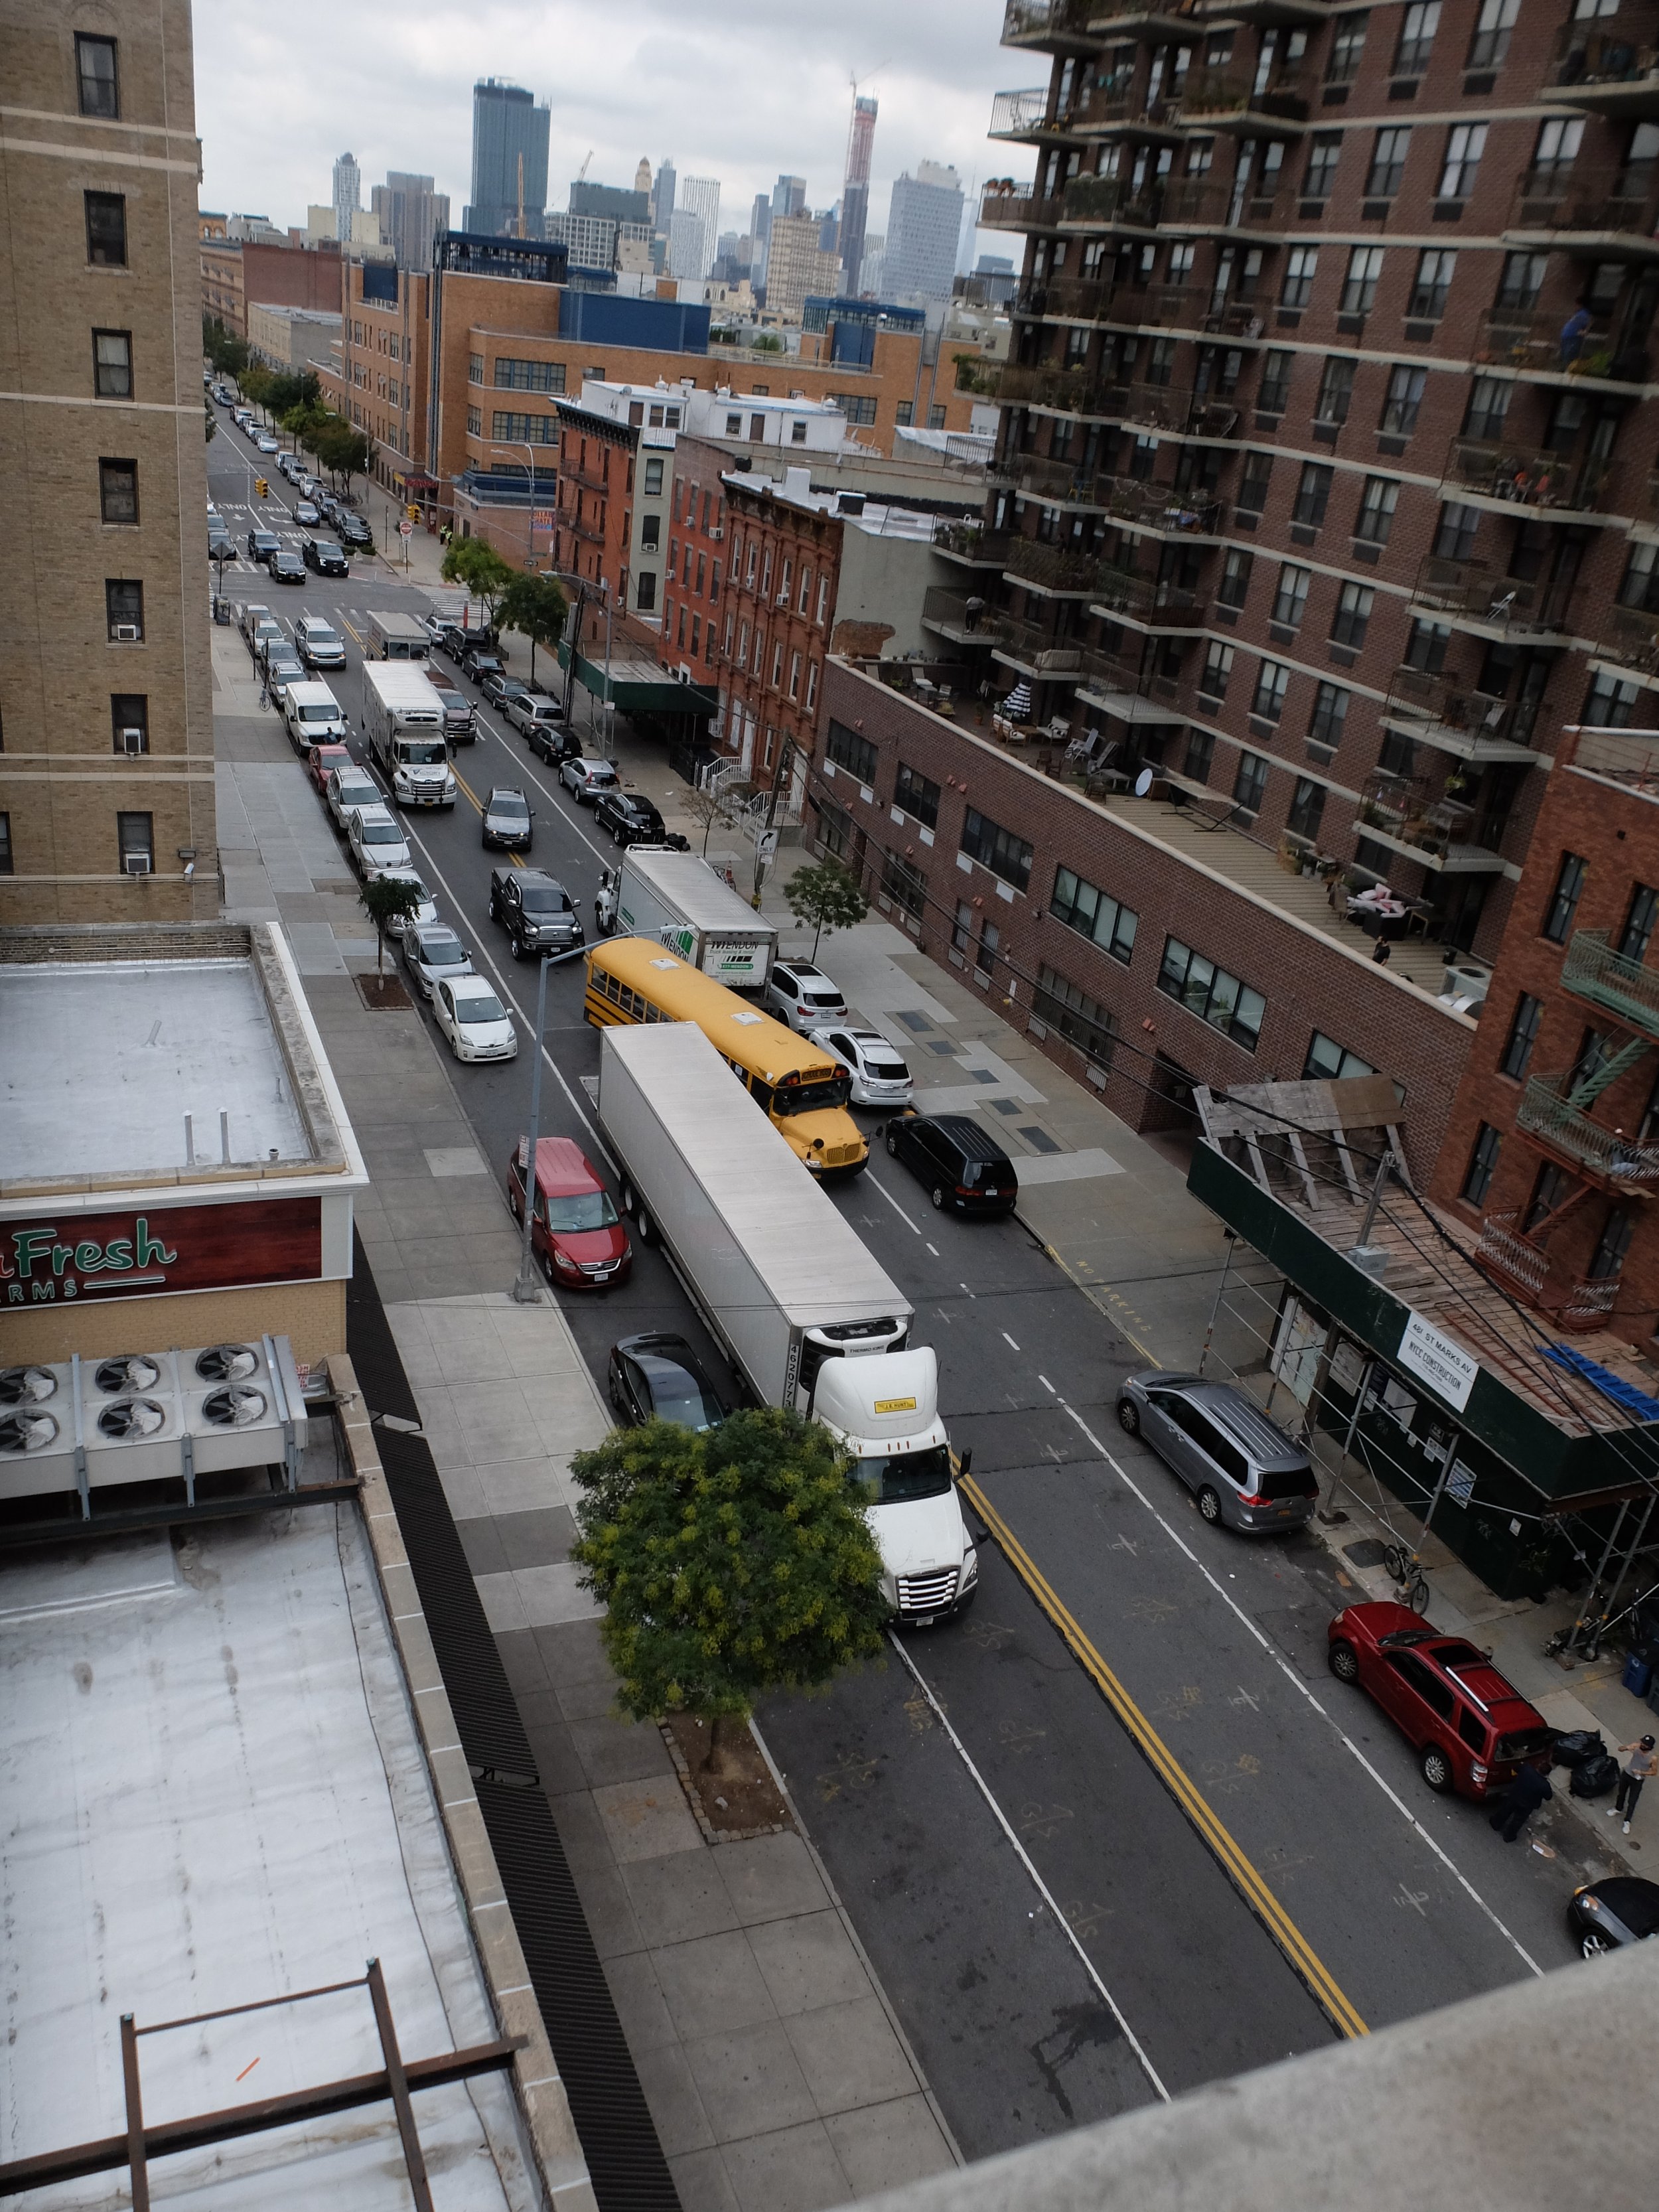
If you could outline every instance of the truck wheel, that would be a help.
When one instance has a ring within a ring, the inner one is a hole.
[[[522,938],[515,935],[509,939],[511,954],[515,963],[521,963],[525,957],[525,948]]]
[[[630,1183],[624,1178],[620,1184],[618,1195],[623,1213],[631,1216],[635,1209],[636,1195]]]
[[[654,1226],[643,1206],[639,1206],[635,1214],[635,1228],[641,1244],[649,1246],[656,1241]]]

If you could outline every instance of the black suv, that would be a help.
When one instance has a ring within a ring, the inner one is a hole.
[[[572,950],[585,944],[585,933],[579,916],[564,887],[542,869],[507,866],[492,870],[489,908],[490,918],[504,924],[514,958]]]
[[[349,561],[342,548],[332,541],[306,536],[301,538],[301,550],[306,566],[320,574],[347,576],[349,573]]]
[[[460,662],[463,672],[481,684],[486,677],[504,673],[504,663],[498,652],[490,647],[477,642],[468,645]]]
[[[336,519],[336,527],[342,540],[361,550],[371,552],[374,550],[372,532],[368,524],[360,516],[343,509]]]
[[[280,550],[270,556],[268,565],[274,580],[287,584],[304,584],[306,573],[304,564],[300,556],[289,550]]]
[[[910,1168],[928,1190],[933,1206],[975,1214],[1012,1212],[1018,1196],[1016,1170],[1007,1155],[977,1122],[967,1116],[904,1115],[889,1121],[884,1136],[888,1153]]]
[[[610,834],[615,845],[622,848],[639,842],[658,845],[677,842],[669,839],[659,811],[647,797],[630,790],[615,789],[600,793],[595,803],[595,825]]]
[[[265,564],[280,549],[280,540],[276,532],[256,526],[248,531],[246,538],[246,550],[249,557],[258,563]]]

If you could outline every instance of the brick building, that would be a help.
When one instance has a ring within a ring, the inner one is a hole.
[[[962,370],[1004,410],[986,573],[1002,576],[1002,619],[982,645],[941,632],[1005,685],[1023,676],[1042,720],[1055,713],[1224,811],[1266,845],[1319,854],[1353,887],[1386,877],[1448,948],[1491,957],[1504,936],[1560,723],[1653,720],[1639,702],[1659,682],[1652,497],[1659,412],[1650,394],[1659,100],[1632,9],[1476,0],[1371,9],[1306,3],[1145,10],[1119,0],[1007,0],[1003,43],[1048,57],[1048,83],[997,96],[992,137],[1034,150],[1034,183],[988,187],[980,221],[1026,238],[1010,363]]]
[[[139,27],[118,35],[71,29],[61,9],[21,0],[0,18],[0,82],[33,119],[0,151],[8,216],[0,342],[9,388],[0,405],[0,506],[8,531],[7,613],[0,640],[0,921],[176,923],[217,913],[217,884],[196,191],[198,174],[187,0],[96,20]]]
[[[436,490],[425,463],[430,368],[428,292],[432,278],[386,262],[352,259],[345,263],[339,356],[336,373],[321,374],[325,399],[370,437],[374,444],[373,477],[394,496],[427,503]]]
[[[1497,1282],[1565,1330],[1605,1328],[1650,1352],[1659,1316],[1659,1231],[1649,1208],[1659,1180],[1659,974],[1647,961],[1659,920],[1659,744],[1650,738],[1589,731],[1564,732],[1493,975],[1487,1012],[1453,1109],[1433,1195],[1480,1233],[1479,1258]]]
[[[248,308],[252,304],[285,306],[334,313],[342,311],[343,270],[349,267],[331,240],[310,247],[252,240],[234,240],[204,226],[193,246],[201,268],[202,311],[221,321],[230,334],[248,337]]]
[[[580,642],[604,641],[605,605],[612,606],[612,630],[618,615],[624,614],[629,601],[629,563],[633,547],[635,469],[641,433],[640,427],[562,399],[556,404],[558,428],[556,497],[549,565],[560,574],[592,587],[592,611],[584,616]]]
[[[698,528],[706,537],[723,487],[726,551],[726,582],[720,609],[719,671],[724,704],[722,743],[756,784],[776,785],[791,813],[804,793],[839,589],[842,523],[817,506],[799,503],[768,481],[751,489],[733,474],[702,483],[684,461],[677,477],[676,521],[686,527],[675,640],[689,600],[695,625],[696,597],[702,594],[705,551],[711,564],[708,595],[719,594],[719,542],[706,549],[692,528],[692,508],[700,501]],[[714,617],[705,611],[705,656]],[[683,510],[678,495],[683,482],[687,496]]]

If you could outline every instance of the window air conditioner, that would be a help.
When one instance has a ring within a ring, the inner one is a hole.
[[[152,872],[152,863],[149,854],[139,853],[130,853],[123,855],[123,872],[136,876],[146,876]]]
[[[787,608],[791,602],[791,592],[786,589],[779,593],[776,603],[779,607]]]
[[[121,730],[119,735],[122,750],[128,755],[141,755],[144,750],[144,733],[142,728],[128,727]]]
[[[139,626],[135,623],[117,623],[113,629],[113,641],[123,642],[136,642],[141,640],[142,633]]]

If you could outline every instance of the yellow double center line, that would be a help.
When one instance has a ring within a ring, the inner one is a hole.
[[[963,1475],[959,1483],[1016,1572],[1246,1901],[1340,2035],[1353,2039],[1370,2033],[1365,2023],[1274,1896],[1262,1877],[1215,1813],[975,1481]]]

